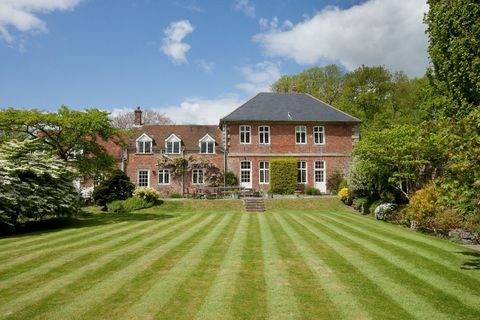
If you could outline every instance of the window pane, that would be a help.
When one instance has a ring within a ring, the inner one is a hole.
[[[143,153],[144,152],[144,148],[143,141],[139,141],[138,144],[138,148],[137,152],[139,153]]]
[[[145,153],[151,153],[151,142],[144,142],[144,145]]]
[[[208,153],[212,153],[213,155],[214,151],[214,145],[215,143],[214,142],[210,142],[207,144],[208,148]]]
[[[201,153],[205,153],[207,152],[206,148],[207,150],[207,144],[206,142],[202,142],[201,145]]]
[[[149,171],[147,170],[139,170],[138,173],[138,181],[137,181],[139,186],[146,187],[149,185]]]

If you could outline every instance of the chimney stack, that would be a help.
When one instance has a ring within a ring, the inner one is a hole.
[[[291,91],[289,92],[294,93],[298,93],[299,91],[297,86],[295,85],[294,84],[291,88]]]
[[[142,111],[140,107],[141,106],[137,106],[137,107],[134,112],[135,116],[134,123],[135,126],[142,126],[143,122],[142,121]]]

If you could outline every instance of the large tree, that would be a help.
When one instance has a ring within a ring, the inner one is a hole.
[[[112,123],[114,127],[124,130],[128,130],[134,128],[135,116],[133,111],[123,111],[112,115],[111,116]],[[174,122],[163,113],[156,110],[151,109],[147,109],[142,111],[142,118],[143,124],[174,124]]]
[[[436,96],[436,107],[443,116],[451,116],[462,117],[480,105],[480,3],[476,0],[427,0],[430,8],[425,18],[429,40],[428,52],[433,66],[431,73],[431,80]],[[437,97],[443,95],[443,99]]]
[[[26,136],[32,139],[39,139],[45,149],[52,152],[62,160],[73,160],[82,175],[89,176],[111,169],[115,160],[110,156],[102,145],[102,141],[112,141],[117,131],[112,125],[107,112],[96,109],[89,109],[85,111],[76,111],[62,105],[57,112],[48,112],[35,109],[29,110],[8,109],[0,111],[0,129],[5,135]]]

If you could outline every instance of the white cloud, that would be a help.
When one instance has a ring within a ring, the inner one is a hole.
[[[175,62],[178,63],[187,63],[186,53],[190,50],[190,46],[182,41],[187,35],[194,31],[194,26],[187,20],[180,20],[182,21],[172,22],[164,31],[165,36],[161,47],[161,51]]]
[[[210,61],[207,61],[203,59],[196,61],[196,63],[198,67],[199,68],[206,73],[211,73],[213,70],[215,66],[215,63]]]
[[[235,7],[236,10],[241,11],[247,16],[250,17],[255,17],[256,10],[254,5],[249,2],[251,1],[247,0],[236,0]]]
[[[72,10],[83,0],[0,0],[0,37],[10,44],[14,43],[16,39],[12,33],[11,28],[14,28],[21,32],[35,31],[38,32],[46,32],[47,28],[46,23],[37,17],[37,13],[48,13],[54,11],[63,11]]]
[[[281,74],[280,68],[278,64],[267,61],[263,61],[254,65],[248,65],[240,69],[241,74],[245,77],[245,82],[240,83],[236,87],[242,90],[249,95],[254,95],[260,92],[270,91],[270,87],[274,82],[280,78]]]
[[[259,24],[262,29],[270,29],[270,32],[279,31],[284,31],[292,28],[293,27],[293,23],[292,22],[288,20],[284,20],[284,21],[280,27],[279,26],[279,21],[278,17],[275,16],[270,20],[266,18],[260,18],[259,20]]]
[[[290,58],[303,65],[313,64],[323,60],[342,63],[346,68],[351,70],[363,64],[370,65],[383,65],[395,70],[403,70],[412,76],[423,75],[428,64],[427,51],[427,38],[424,31],[426,27],[422,22],[424,13],[429,9],[424,0],[370,0],[362,4],[343,10],[336,7],[328,7],[311,17],[296,25],[290,30],[279,30],[275,29],[255,35],[253,40],[261,45],[268,56]],[[261,25],[265,26],[266,22],[262,20]]]

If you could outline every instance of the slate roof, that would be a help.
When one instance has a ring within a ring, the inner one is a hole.
[[[144,133],[145,133],[154,140],[154,150],[165,147],[165,140],[173,133],[182,140],[182,143],[187,150],[197,150],[199,147],[199,140],[204,137],[208,133],[215,141],[217,146],[222,144],[222,131],[215,125],[144,125],[134,129],[135,134],[128,139],[128,146],[131,148],[135,148],[136,139],[140,137]]]
[[[308,94],[302,93],[268,93],[264,92],[258,94],[229,114],[221,119],[220,122],[227,121],[311,121],[334,122],[351,122],[355,123],[360,122],[360,120],[341,111],[323,102]]]

